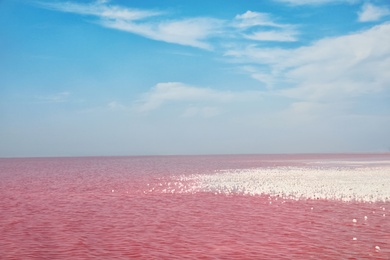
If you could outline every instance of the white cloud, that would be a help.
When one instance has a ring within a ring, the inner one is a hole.
[[[390,15],[390,12],[389,8],[385,7],[380,7],[369,3],[365,3],[362,7],[361,11],[358,14],[358,19],[360,22],[364,22],[377,21],[381,19],[381,18],[385,16]]]
[[[296,35],[298,34],[296,30],[292,26],[288,24],[284,24],[275,22],[273,17],[270,14],[250,11],[248,11],[243,14],[236,16],[233,21],[233,26],[241,30],[242,36],[246,39],[258,41],[268,41],[289,42],[297,40]]]
[[[260,92],[238,92],[214,90],[213,89],[189,86],[179,82],[168,82],[166,83],[159,83],[148,92],[144,94],[144,96],[139,102],[139,111],[149,111],[154,110],[162,106],[163,104],[171,102],[189,102],[208,103],[212,104],[217,103],[240,102],[258,99],[262,96]],[[189,115],[195,111],[189,111]]]
[[[101,21],[101,24],[106,27],[138,34],[151,39],[158,40],[166,42],[173,43],[206,49],[211,49],[212,47],[207,43],[204,40],[210,37],[213,37],[218,34],[221,27],[221,21],[209,18],[190,18],[192,19],[187,19],[172,21],[140,23],[135,23],[122,20],[117,20],[113,21],[105,20]]]
[[[65,12],[73,13],[81,15],[88,15],[98,17],[98,23],[105,27],[124,31],[140,35],[144,37],[156,40],[190,46],[205,49],[212,49],[211,45],[205,42],[205,39],[218,35],[222,27],[223,21],[216,19],[204,17],[192,18],[177,20],[158,19],[165,13],[155,11],[134,9],[126,8],[121,6],[107,5],[107,1],[97,1],[99,2],[88,4],[84,4],[68,2],[62,3],[40,3],[45,8]],[[152,17],[157,18],[151,20]]]
[[[292,52],[288,60],[280,65],[285,66],[285,71],[284,75],[287,79],[298,83],[300,91],[306,91],[312,98],[335,97],[345,97],[358,96],[383,90],[390,86],[390,76],[388,72],[390,65],[390,45],[386,43],[390,42],[390,24],[383,24],[362,32],[350,35],[322,40],[308,47],[302,47]]]
[[[87,4],[72,2],[41,2],[40,6],[52,10],[83,15],[97,17],[96,23],[104,27],[136,34],[154,40],[194,47],[209,50],[215,49],[208,41],[212,38],[217,39],[225,44],[227,40],[236,39],[244,39],[254,41],[264,41],[287,42],[296,41],[298,33],[292,25],[276,22],[272,14],[250,11],[235,16],[231,21],[218,19],[207,17],[193,17],[177,19],[170,19],[165,17],[169,14],[160,11],[150,10],[133,9],[109,4],[107,0],[99,0],[95,2]]]
[[[390,87],[390,77],[388,70],[390,63],[390,24],[382,24],[368,30],[349,35],[324,39],[307,46],[294,49],[267,49],[257,48],[253,45],[242,49],[231,50],[225,54],[231,56],[245,64],[257,64],[261,69],[256,70],[252,69],[249,73],[255,78],[264,79],[268,84],[273,83],[275,88],[283,87],[280,93],[291,97],[312,100],[323,100],[331,98],[341,99],[355,97],[370,93],[380,92]]]
[[[279,27],[283,27],[283,25],[274,22],[270,14],[266,13],[248,11],[243,14],[239,15],[236,15],[236,16],[233,23],[235,27],[242,28],[247,28],[255,26],[264,26]]]
[[[119,19],[123,20],[132,21],[144,19],[149,17],[156,16],[161,14],[161,12],[124,8],[125,7],[110,5],[105,5],[109,1],[97,1],[96,3],[84,4],[77,3],[71,2],[41,2],[40,5],[45,8],[58,11],[65,12],[73,13],[83,15],[89,15],[96,16],[102,19],[107,19],[114,20]]]

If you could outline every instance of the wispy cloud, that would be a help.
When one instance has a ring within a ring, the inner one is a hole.
[[[127,8],[120,6],[110,5],[106,5],[108,1],[95,1],[97,2],[87,4],[71,2],[40,2],[39,5],[45,8],[57,11],[72,13],[82,15],[87,15],[96,16],[102,19],[117,20],[133,21],[137,20],[141,20],[149,17],[161,15],[163,13],[156,11],[142,10]]]
[[[369,3],[365,3],[362,7],[362,8],[358,14],[358,20],[361,22],[366,22],[377,21],[381,19],[383,17],[390,15],[390,9],[386,7],[377,6]]]
[[[276,23],[270,14],[266,13],[248,11],[244,13],[237,15],[236,16],[233,23],[235,27],[242,28],[248,28],[256,26],[262,26],[281,27],[285,27],[281,24]]]
[[[222,22],[216,19],[206,18],[191,18],[189,19],[176,20],[160,22],[136,23],[120,20],[104,20],[100,22],[105,27],[138,34],[150,39],[179,44],[205,49],[212,49],[211,45],[206,42],[205,39],[217,35],[221,27]]]
[[[254,41],[266,41],[285,42],[296,41],[299,33],[294,26],[277,22],[271,14],[258,12],[248,11],[242,14],[237,15],[230,20],[225,20],[208,17],[194,17],[170,19],[169,13],[161,11],[134,9],[110,4],[106,1],[97,1],[89,4],[70,2],[41,2],[39,6],[52,10],[94,17],[97,19],[96,23],[104,27],[136,34],[154,40],[211,50],[215,48],[210,42],[211,39],[218,39],[218,41],[223,42],[240,39]]]
[[[382,91],[389,90],[390,82],[390,76],[388,72],[390,65],[390,24],[382,24],[367,30],[348,35],[320,40],[308,46],[299,47],[295,49],[259,48],[253,45],[249,45],[244,48],[227,51],[226,55],[232,57],[235,61],[246,65],[247,70],[253,78],[256,78],[276,89],[280,94],[299,99],[315,101],[324,101],[334,99],[346,99]]]
[[[137,34],[150,39],[200,48],[205,49],[212,49],[211,45],[205,41],[208,37],[213,37],[218,34],[223,22],[217,19],[202,17],[188,18],[171,20],[164,18],[160,18],[167,13],[158,11],[133,9],[121,6],[107,5],[107,1],[97,1],[97,2],[86,4],[67,2],[57,3],[47,2],[39,3],[42,7],[53,10],[72,13],[82,15],[94,16],[98,19],[97,23],[105,27]]]
[[[271,41],[288,42],[297,41],[296,35],[298,34],[294,31],[260,31],[249,34],[244,35],[244,37],[251,40],[262,41]]]
[[[266,13],[248,11],[243,14],[237,15],[234,19],[232,24],[241,31],[243,38],[251,40],[260,41],[274,41],[285,42],[296,41],[298,33],[292,25],[279,23],[275,21],[275,19],[270,14]]]
[[[204,88],[191,86],[178,82],[168,82],[166,83],[159,83],[148,92],[144,94],[143,98],[138,101],[138,109],[141,111],[149,111],[154,110],[162,106],[163,104],[173,102],[196,102],[206,104],[236,102],[242,102],[250,100],[259,99],[261,96],[261,92],[237,92],[216,90],[208,88]],[[194,113],[194,110],[188,112],[189,114]]]
[[[132,33],[156,40],[210,50],[216,47],[211,44],[210,38],[216,38],[225,43],[223,51],[225,56],[236,62],[240,63],[238,67],[276,93],[298,100],[296,107],[307,107],[314,104],[328,104],[329,99],[342,99],[382,91],[390,86],[390,77],[386,71],[390,66],[390,46],[386,43],[390,42],[390,24],[385,23],[367,30],[348,35],[323,39],[299,48],[261,47],[257,41],[291,42],[298,40],[299,31],[296,26],[280,22],[279,19],[268,13],[249,11],[237,15],[230,20],[223,20],[207,17],[195,17],[176,19],[169,19],[169,14],[158,11],[133,9],[112,5],[108,5],[108,1],[98,1],[90,4],[68,3],[42,3],[45,8],[66,12],[97,17],[99,24],[105,27]],[[213,107],[212,102],[220,103],[247,99],[253,93],[221,91],[205,88],[191,86],[176,82],[158,84],[144,95],[143,99],[139,100],[138,107],[140,111],[151,111],[171,102],[204,102],[201,106],[195,105],[182,115],[202,114],[206,107]],[[387,9],[366,3],[363,7],[359,17],[359,21],[370,21],[379,19],[388,13]],[[277,1],[296,5],[353,2],[346,0],[279,0]],[[108,106],[112,109],[120,108],[119,104],[113,103]]]

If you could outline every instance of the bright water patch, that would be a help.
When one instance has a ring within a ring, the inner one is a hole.
[[[390,167],[362,167],[358,168],[344,167],[277,167],[269,168],[237,169],[218,171],[212,174],[185,175],[177,177],[172,180],[160,185],[163,187],[161,191],[170,193],[181,192],[191,193],[200,192],[210,192],[220,194],[270,195],[293,199],[327,199],[347,201],[362,201],[367,202],[390,201]]]

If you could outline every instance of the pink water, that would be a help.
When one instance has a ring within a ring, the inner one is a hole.
[[[280,165],[304,165],[305,161],[334,159],[347,160],[351,158],[361,160],[390,159],[390,154],[375,155],[289,155],[271,156],[261,155],[227,156],[138,157],[52,158],[18,159],[0,159],[0,259],[390,259],[390,202],[344,202],[333,200],[284,200],[265,195],[251,196],[237,194],[225,195],[205,192],[191,193],[163,193],[158,190],[149,193],[150,187],[159,187],[163,181],[179,175],[211,173],[216,170],[227,169],[241,169],[255,167],[272,167]]]

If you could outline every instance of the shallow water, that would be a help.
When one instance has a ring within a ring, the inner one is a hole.
[[[335,199],[295,198],[285,198],[276,194],[245,194],[233,191],[219,193],[209,189],[203,189],[203,184],[190,176],[214,176],[232,170],[241,172],[282,167],[296,167],[307,169],[319,164],[327,170],[326,166],[349,167],[352,173],[354,168],[367,165],[384,168],[382,172],[388,172],[389,154],[364,155],[271,155],[147,157],[119,157],[0,159],[0,259],[225,259],[368,259],[390,259],[390,202],[385,200],[373,202],[343,201]],[[246,186],[246,182],[238,178],[236,186]],[[387,186],[383,186],[383,193],[387,192]]]

